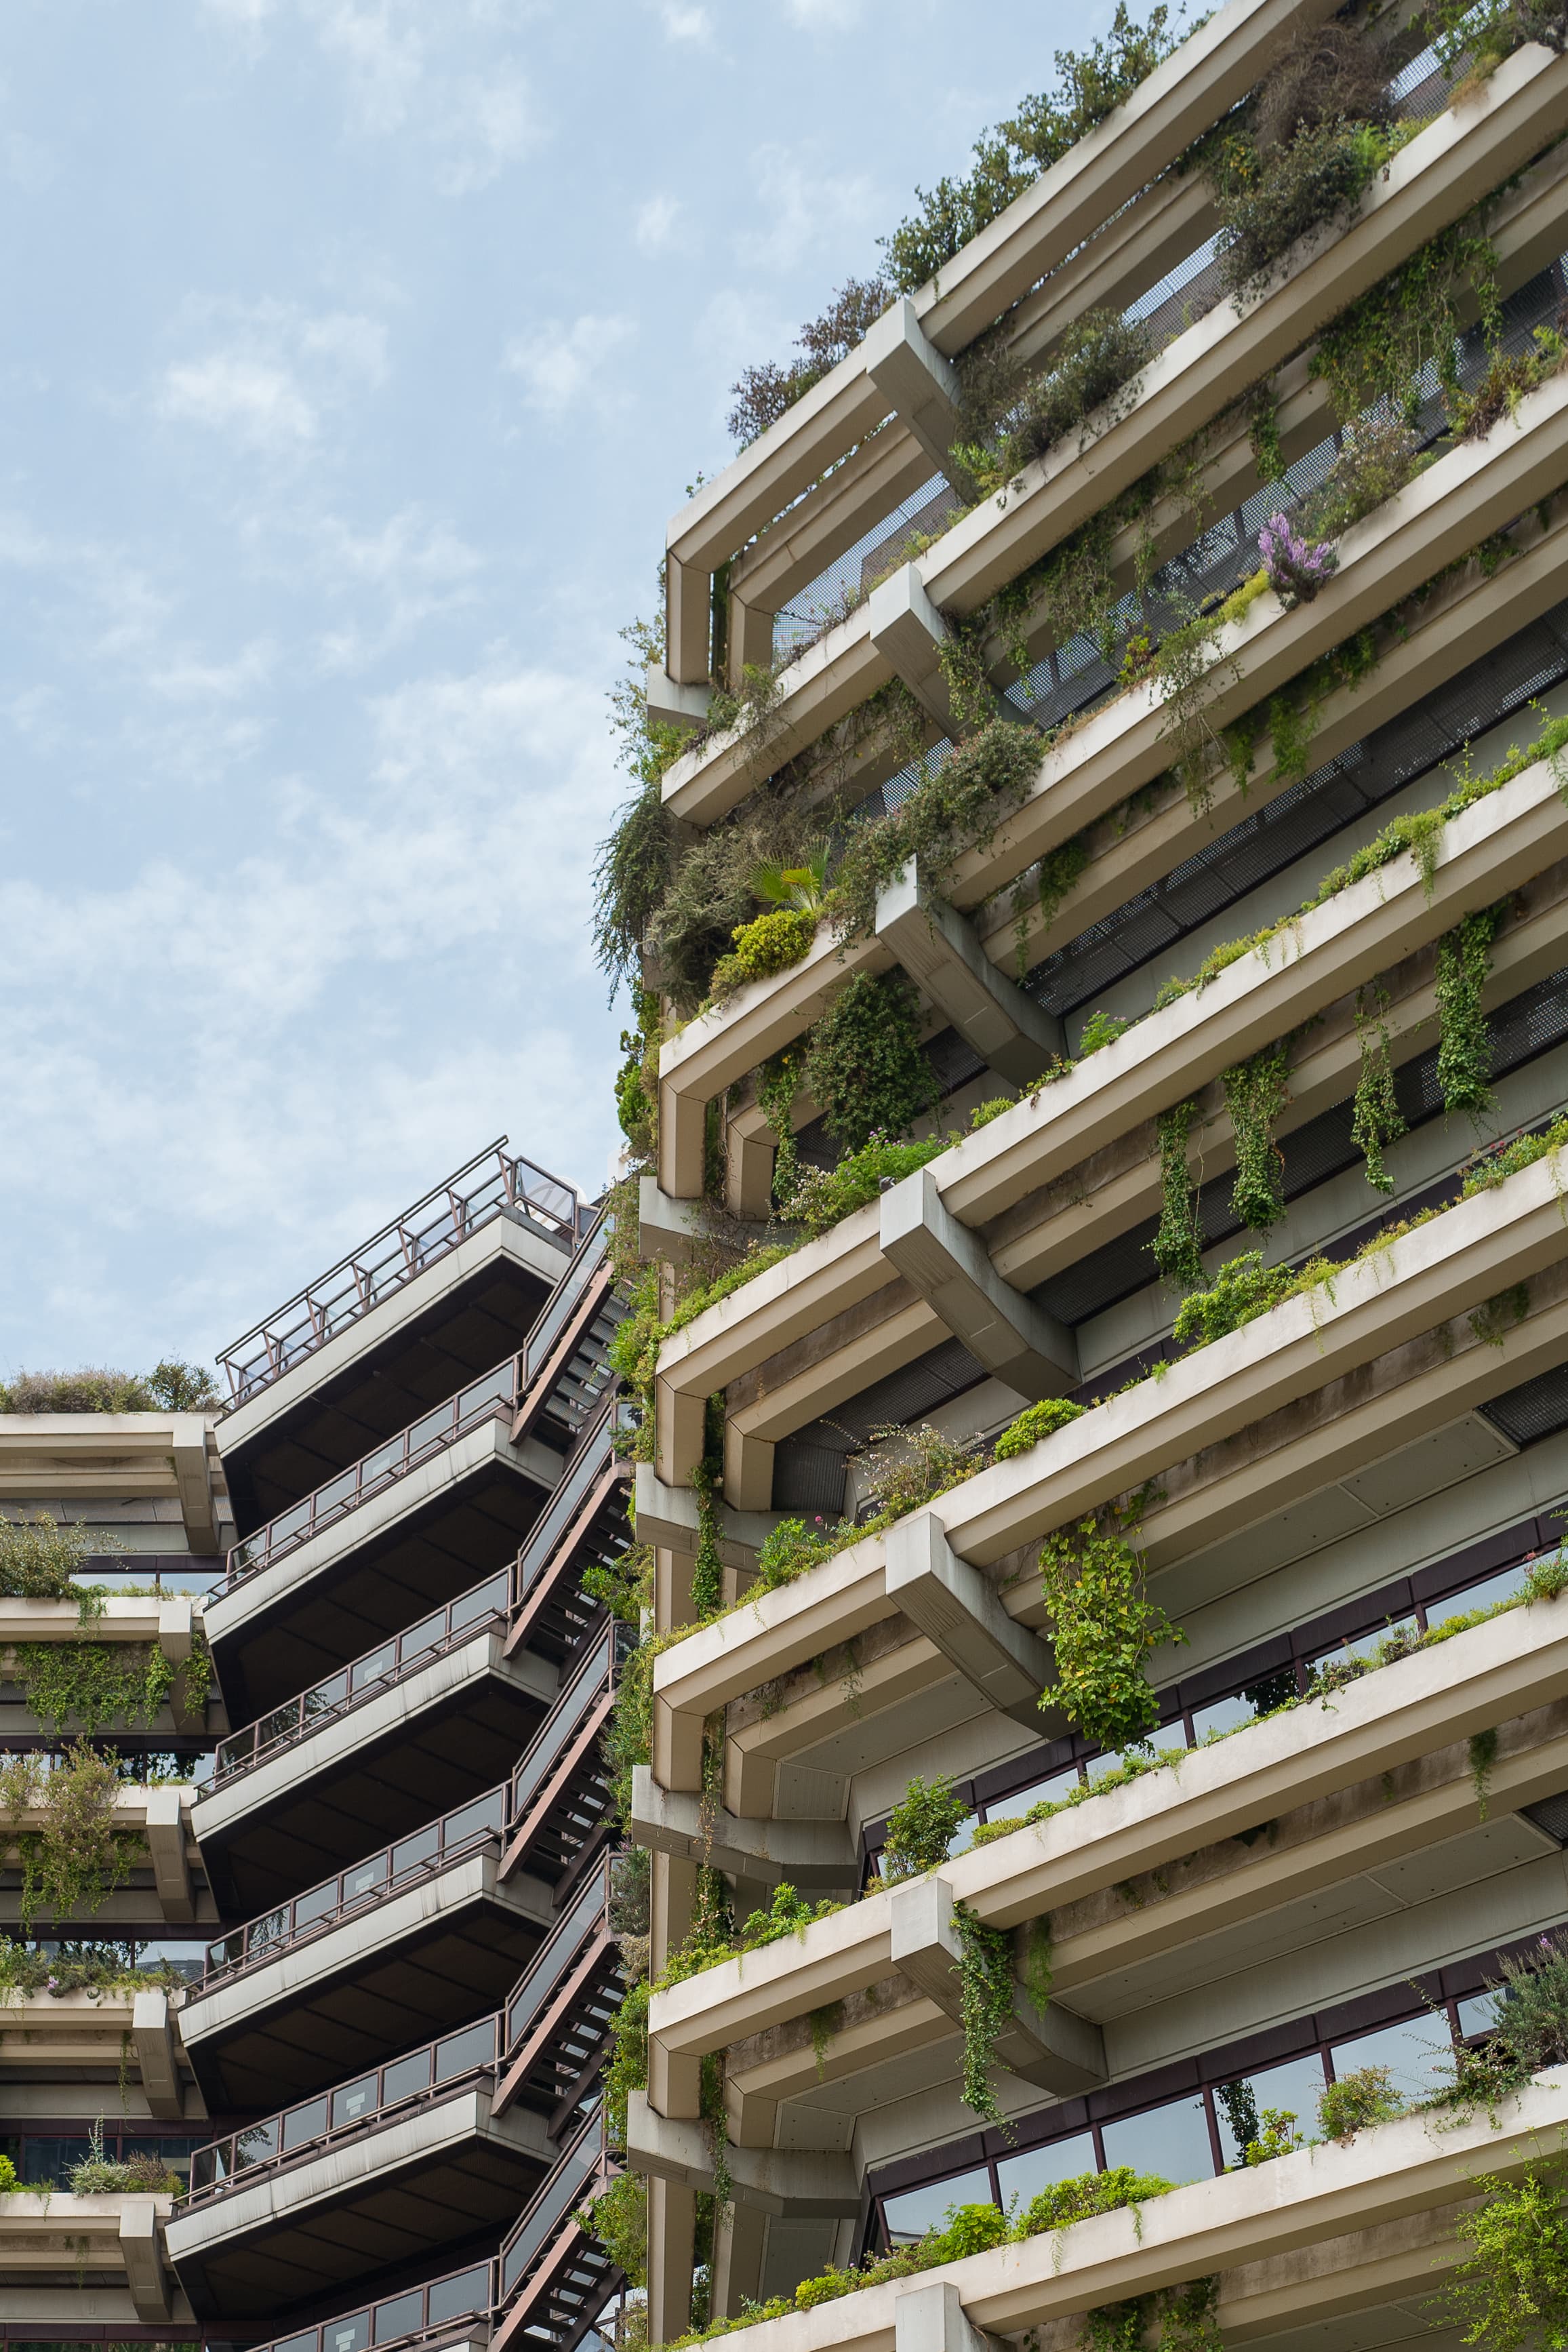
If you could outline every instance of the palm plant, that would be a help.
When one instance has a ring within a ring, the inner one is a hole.
[[[829,845],[825,841],[811,847],[802,863],[788,866],[768,859],[755,867],[750,877],[750,887],[755,897],[773,906],[808,913],[819,912],[823,900],[830,854]]]

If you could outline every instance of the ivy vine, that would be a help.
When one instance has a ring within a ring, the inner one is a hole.
[[[1364,1156],[1367,1181],[1373,1187],[1388,1195],[1396,1190],[1395,1179],[1386,1171],[1383,1158],[1384,1149],[1408,1131],[1396,1097],[1389,1033],[1385,1022],[1380,1017],[1387,1000],[1381,991],[1376,992],[1375,1009],[1379,1017],[1375,1021],[1367,1012],[1365,991],[1358,991],[1355,1018],[1361,1064],[1353,1108],[1352,1139]]]
[[[150,1727],[182,1675],[156,1643],[74,1642],[18,1643],[13,1653],[15,1675],[42,1731],[57,1738],[69,1725],[89,1738],[114,1721]],[[190,1713],[202,1712],[211,1683],[210,1656],[200,1638],[183,1669],[183,1697]]]
[[[115,1827],[115,1799],[119,1782],[113,1762],[78,1739],[48,1767],[37,1753],[17,1754],[0,1763],[0,1809],[17,1844],[22,1874],[18,1919],[26,1936],[42,1913],[59,1922],[78,1910],[96,1914],[112,1889],[125,1883],[144,1843],[139,1835]],[[41,1830],[23,1831],[19,1825],[23,1812],[41,1809],[45,1821]]]
[[[875,1133],[900,1139],[936,1101],[937,1082],[921,1046],[919,999],[916,991],[902,971],[884,972],[853,974],[811,1029],[805,1058],[805,1082],[822,1114],[827,1131],[844,1150],[862,1149]]]
[[[1470,2242],[1471,2252],[1454,2273],[1448,2297],[1454,2322],[1466,2330],[1462,2341],[1495,2352],[1521,2352],[1525,2346],[1561,2346],[1568,2342],[1568,2211],[1564,2210],[1565,2169],[1561,2157],[1533,2161],[1521,2179],[1511,2181],[1482,2175],[1474,2183],[1488,2201],[1456,2225],[1456,2233]]]
[[[1439,1033],[1437,1079],[1446,1110],[1479,1118],[1491,1107],[1491,1044],[1480,996],[1490,970],[1490,949],[1501,926],[1506,908],[1502,903],[1467,916],[1437,940],[1436,992]]]
[[[791,1045],[772,1056],[757,1070],[755,1084],[758,1103],[776,1143],[771,1194],[775,1202],[786,1202],[796,1189],[800,1165],[792,1121],[793,1106],[802,1082],[805,1057],[802,1048]]]
[[[984,2121],[1006,2129],[1006,2120],[996,2100],[990,2072],[997,2044],[1013,2014],[1013,1974],[1010,1934],[984,1925],[967,1905],[955,1904],[954,1919],[959,1940],[960,2011],[963,2032],[962,2096],[967,2106]]]
[[[1190,1097],[1160,1113],[1156,1120],[1161,1181],[1161,1213],[1158,1226],[1150,1246],[1164,1281],[1185,1289],[1203,1281],[1202,1235],[1198,1219],[1199,1194],[1189,1170],[1186,1144],[1198,1115],[1198,1103]]]
[[[1273,1137],[1273,1125],[1287,1099],[1288,1047],[1281,1042],[1222,1073],[1223,1092],[1235,1133],[1236,1171],[1231,1206],[1239,1222],[1252,1231],[1266,1232],[1286,1213],[1282,1189],[1283,1158]]]
[[[1159,1718],[1159,1703],[1146,1677],[1145,1660],[1162,1643],[1185,1638],[1145,1592],[1141,1563],[1129,1538],[1147,1498],[1140,1496],[1136,1503],[1092,1516],[1047,1538],[1040,1554],[1042,1597],[1050,1617],[1058,1679],[1041,1693],[1041,1710],[1060,1707],[1076,1729],[1108,1751],[1145,1745]]]

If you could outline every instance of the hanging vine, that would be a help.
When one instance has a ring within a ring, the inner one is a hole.
[[[1058,1531],[1046,1539],[1040,1556],[1043,1600],[1051,1620],[1058,1680],[1040,1694],[1041,1709],[1060,1707],[1076,1729],[1107,1751],[1146,1745],[1148,1733],[1159,1721],[1159,1704],[1146,1676],[1145,1660],[1160,1644],[1186,1638],[1146,1597],[1140,1560],[1129,1538],[1148,1499],[1145,1494],[1135,1502]]]
[[[1436,990],[1439,1033],[1437,1078],[1446,1110],[1478,1118],[1490,1107],[1491,1044],[1480,996],[1490,970],[1490,948],[1501,927],[1506,907],[1501,903],[1465,917],[1458,925],[1440,938],[1437,944]]]
[[[1287,1099],[1288,1047],[1281,1042],[1222,1073],[1222,1085],[1236,1139],[1236,1172],[1231,1206],[1239,1222],[1252,1231],[1266,1232],[1285,1214],[1282,1188],[1283,1157],[1273,1137],[1273,1124]]]
[[[800,1046],[789,1046],[771,1057],[758,1067],[755,1081],[758,1104],[776,1142],[772,1185],[772,1200],[780,1204],[789,1202],[799,1182],[800,1162],[792,1121],[793,1106],[802,1081],[805,1055]]]
[[[1199,1192],[1190,1174],[1186,1148],[1191,1130],[1198,1117],[1198,1103],[1190,1097],[1161,1112],[1156,1120],[1161,1177],[1161,1216],[1150,1247],[1164,1281],[1184,1289],[1202,1282],[1202,1234],[1198,1219]]]
[[[57,1738],[69,1726],[89,1738],[114,1721],[150,1727],[182,1674],[156,1643],[73,1642],[18,1643],[14,1652],[14,1674],[42,1731]],[[200,1642],[183,1668],[183,1696],[187,1710],[195,1715],[204,1709],[211,1678],[210,1658]]]
[[[996,2100],[990,2074],[997,2043],[1013,2013],[1013,1975],[1010,1934],[985,1926],[968,1906],[960,1903],[954,1906],[954,1919],[959,1940],[960,2011],[963,2031],[963,2067],[962,2095],[965,2103],[981,2120],[1007,2129],[1005,2118]]]
[[[841,1148],[856,1151],[878,1132],[893,1140],[906,1135],[917,1118],[935,1105],[937,1082],[921,1046],[919,997],[901,970],[883,973],[853,975],[814,1024],[803,1065],[806,1086],[820,1107],[827,1131]]]
[[[17,1754],[0,1763],[0,1814],[5,1816],[17,1847],[22,1874],[18,1917],[25,1936],[42,1913],[57,1922],[77,1911],[97,1912],[112,1889],[125,1883],[144,1843],[137,1833],[115,1828],[115,1799],[119,1784],[113,1762],[78,1739],[48,1769],[37,1754]],[[41,1830],[23,1830],[19,1824],[24,1811],[40,1810],[45,1817]]]
[[[1364,1156],[1367,1181],[1374,1188],[1391,1195],[1396,1189],[1395,1179],[1385,1170],[1384,1149],[1408,1131],[1396,1097],[1389,1033],[1382,1015],[1388,1001],[1382,989],[1374,989],[1375,1021],[1367,1010],[1365,989],[1357,992],[1355,1020],[1361,1065],[1353,1108],[1352,1139]]]

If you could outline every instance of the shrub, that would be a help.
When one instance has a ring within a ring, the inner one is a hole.
[[[1324,581],[1332,575],[1338,563],[1333,547],[1303,539],[1284,515],[1276,513],[1263,525],[1258,546],[1269,583],[1288,609],[1312,600]]]
[[[1179,1344],[1202,1347],[1220,1339],[1269,1310],[1291,1293],[1297,1279],[1290,1266],[1265,1268],[1260,1252],[1241,1253],[1220,1266],[1211,1286],[1189,1294],[1183,1301],[1173,1326],[1173,1336]]]
[[[1416,436],[1399,417],[1363,419],[1345,428],[1343,446],[1330,474],[1301,508],[1301,528],[1305,534],[1322,540],[1334,540],[1364,517],[1381,508],[1408,482],[1418,468],[1422,453]]]
[[[936,1137],[911,1143],[892,1143],[883,1134],[873,1134],[859,1150],[849,1153],[830,1171],[804,1166],[790,1194],[780,1203],[782,1215],[803,1227],[808,1237],[814,1238],[946,1150],[953,1138]]]
[[[994,1458],[999,1461],[1019,1457],[1083,1413],[1084,1407],[1066,1398],[1050,1398],[1027,1407],[999,1435],[994,1448]]]
[[[757,438],[856,346],[888,305],[890,289],[879,274],[862,282],[851,278],[834,295],[822,314],[803,326],[795,344],[804,356],[789,368],[771,362],[746,368],[729,389],[736,404],[727,421],[727,430],[741,447]]]
[[[777,974],[801,961],[813,942],[818,925],[817,914],[785,907],[760,916],[732,930],[733,949],[715,965],[709,993],[716,1003],[750,981]]]
[[[16,2171],[14,2161],[8,2155],[0,2154],[0,2196],[21,2191],[22,2185]]]
[[[1369,123],[1335,118],[1304,124],[1287,146],[1264,155],[1247,139],[1234,136],[1221,144],[1213,170],[1221,223],[1218,245],[1221,283],[1231,296],[1260,295],[1291,247],[1310,232],[1351,212],[1385,162],[1388,144]]]
[[[31,1521],[0,1520],[0,1597],[83,1600],[81,1591],[72,1580],[80,1572],[93,1540],[83,1524],[68,1527],[57,1524],[47,1512],[39,1511]]]
[[[1025,373],[999,341],[982,342],[964,362],[963,445],[954,453],[981,495],[998,488],[1079,428],[1127,385],[1154,355],[1147,325],[1110,311],[1089,311],[1067,330],[1048,370],[1031,376]]]
[[[983,1466],[984,1455],[978,1441],[953,1439],[929,1424],[907,1427],[889,1423],[871,1432],[873,1449],[865,1457],[865,1489],[875,1508],[864,1526],[870,1530],[884,1528],[970,1477]]]
[[[1396,2117],[1404,2111],[1405,2100],[1394,2086],[1390,2068],[1374,2065],[1360,2069],[1326,2086],[1318,2102],[1318,2123],[1323,2137],[1347,2141],[1360,2130]]]
[[[883,1876],[892,1883],[937,1868],[947,1857],[951,1843],[967,1811],[948,1778],[938,1776],[929,1782],[913,1777],[904,1797],[889,1814],[883,1859]]]
[[[876,1135],[900,1139],[936,1098],[936,1078],[921,1046],[919,998],[913,985],[901,971],[878,974],[857,973],[850,979],[810,1031],[804,1072],[805,1086],[821,1108],[827,1131],[841,1147],[857,1152]]]
[[[11,1382],[0,1385],[0,1410],[16,1413],[114,1413],[215,1409],[222,1403],[214,1390],[211,1374],[200,1368],[166,1359],[147,1374],[135,1374],[93,1366],[73,1372],[19,1372]]]
[[[1022,2214],[1016,2234],[1025,2237],[1067,2227],[1079,2221],[1169,2194],[1175,2185],[1158,2176],[1142,2175],[1124,2165],[1098,2173],[1087,2173],[1048,2187],[1034,2197]]]
[[[1521,2352],[1524,2347],[1559,2347],[1568,2343],[1568,2214],[1564,2210],[1564,2171],[1561,2158],[1534,2162],[1521,2179],[1510,2182],[1495,2176],[1479,2176],[1474,2182],[1487,2202],[1456,2224],[1456,2233],[1470,2242],[1470,2256],[1457,2267],[1447,2297],[1455,2324],[1467,2329],[1462,2341],[1491,2352]]]
[[[828,1533],[821,1519],[815,1522],[820,1533],[809,1529],[802,1518],[793,1517],[781,1520],[768,1534],[758,1551],[755,1590],[773,1590],[787,1583],[831,1555],[839,1544],[837,1531]]]

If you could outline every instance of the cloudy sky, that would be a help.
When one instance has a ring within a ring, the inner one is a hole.
[[[590,865],[622,792],[604,713],[623,623],[649,606],[665,519],[692,478],[727,458],[727,387],[746,361],[775,356],[845,275],[867,273],[915,182],[959,167],[978,128],[1050,79],[1050,53],[1111,13],[992,0],[972,13],[925,0],[6,0],[0,46],[0,180],[5,194],[0,620],[3,1282],[0,1370],[213,1356],[216,1348],[500,1132],[547,1167],[597,1191],[613,1144],[609,1084],[620,1025],[586,947]]]

